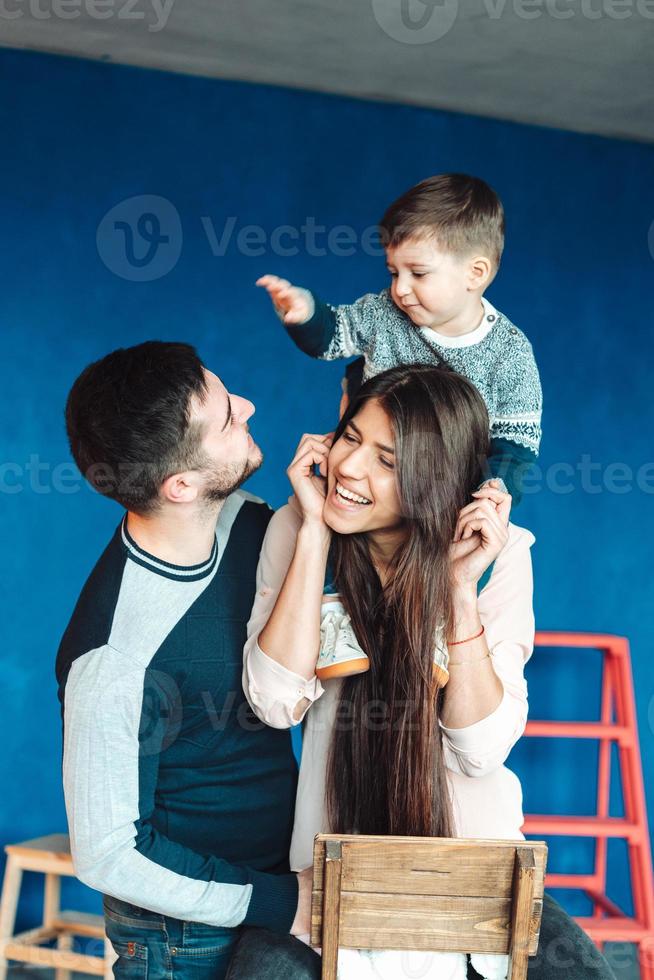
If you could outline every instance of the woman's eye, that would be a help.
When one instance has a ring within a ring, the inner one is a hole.
[[[426,274],[427,273],[420,273],[414,272],[413,275],[414,278],[419,279],[423,278]]]
[[[387,460],[382,457],[380,457],[380,463],[386,468],[390,470],[394,470],[394,465],[391,461]]]
[[[393,271],[389,270],[389,274],[391,277],[392,278],[397,278],[398,273]]]
[[[355,437],[348,433],[345,433],[342,438],[346,441],[346,442],[351,444],[356,442],[356,441]]]

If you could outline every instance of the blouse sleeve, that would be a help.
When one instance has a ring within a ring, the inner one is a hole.
[[[523,669],[533,650],[534,641],[533,582],[530,549],[535,540],[530,531],[509,524],[509,539],[496,561],[489,582],[479,595],[478,605],[480,618],[485,630],[493,667],[505,690],[500,704],[490,715],[470,726],[454,729],[441,725],[446,765],[452,770],[472,777],[485,775],[503,764],[513,746],[523,733],[528,713],[527,686]]]
[[[247,629],[242,680],[244,693],[253,711],[266,724],[275,728],[288,728],[299,723],[311,704],[321,696],[323,689],[316,675],[308,680],[286,668],[265,654],[258,645],[258,638],[271,614],[291,563],[301,520],[295,508],[289,503],[278,510],[270,520],[263,543],[256,576],[256,595]],[[307,703],[300,717],[293,717],[296,708],[305,698]]]

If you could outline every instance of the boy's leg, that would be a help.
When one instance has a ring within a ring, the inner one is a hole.
[[[113,968],[115,980],[224,980],[238,935],[240,930],[213,927],[171,918],[104,896],[105,927],[108,937],[118,956]]]
[[[320,956],[307,945],[293,936],[278,934],[263,928],[245,927],[237,942],[226,980],[280,980],[320,980],[322,960]]]

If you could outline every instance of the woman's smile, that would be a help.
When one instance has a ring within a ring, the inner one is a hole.
[[[336,479],[334,485],[332,495],[334,503],[337,507],[348,510],[356,510],[365,507],[370,506],[372,502],[369,498],[355,492]]]

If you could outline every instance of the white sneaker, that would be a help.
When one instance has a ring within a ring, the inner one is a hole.
[[[325,596],[323,600],[321,616],[321,648],[316,667],[316,674],[320,680],[326,680],[345,677],[363,673],[370,669],[370,661],[358,642],[349,617],[338,596]],[[438,687],[444,687],[449,680],[448,665],[449,657],[447,645],[439,633],[434,652],[434,674]]]
[[[366,672],[370,667],[369,659],[357,641],[350,619],[338,597],[330,596],[323,599],[321,618],[321,646],[316,668],[316,674],[320,680],[344,677]]]

